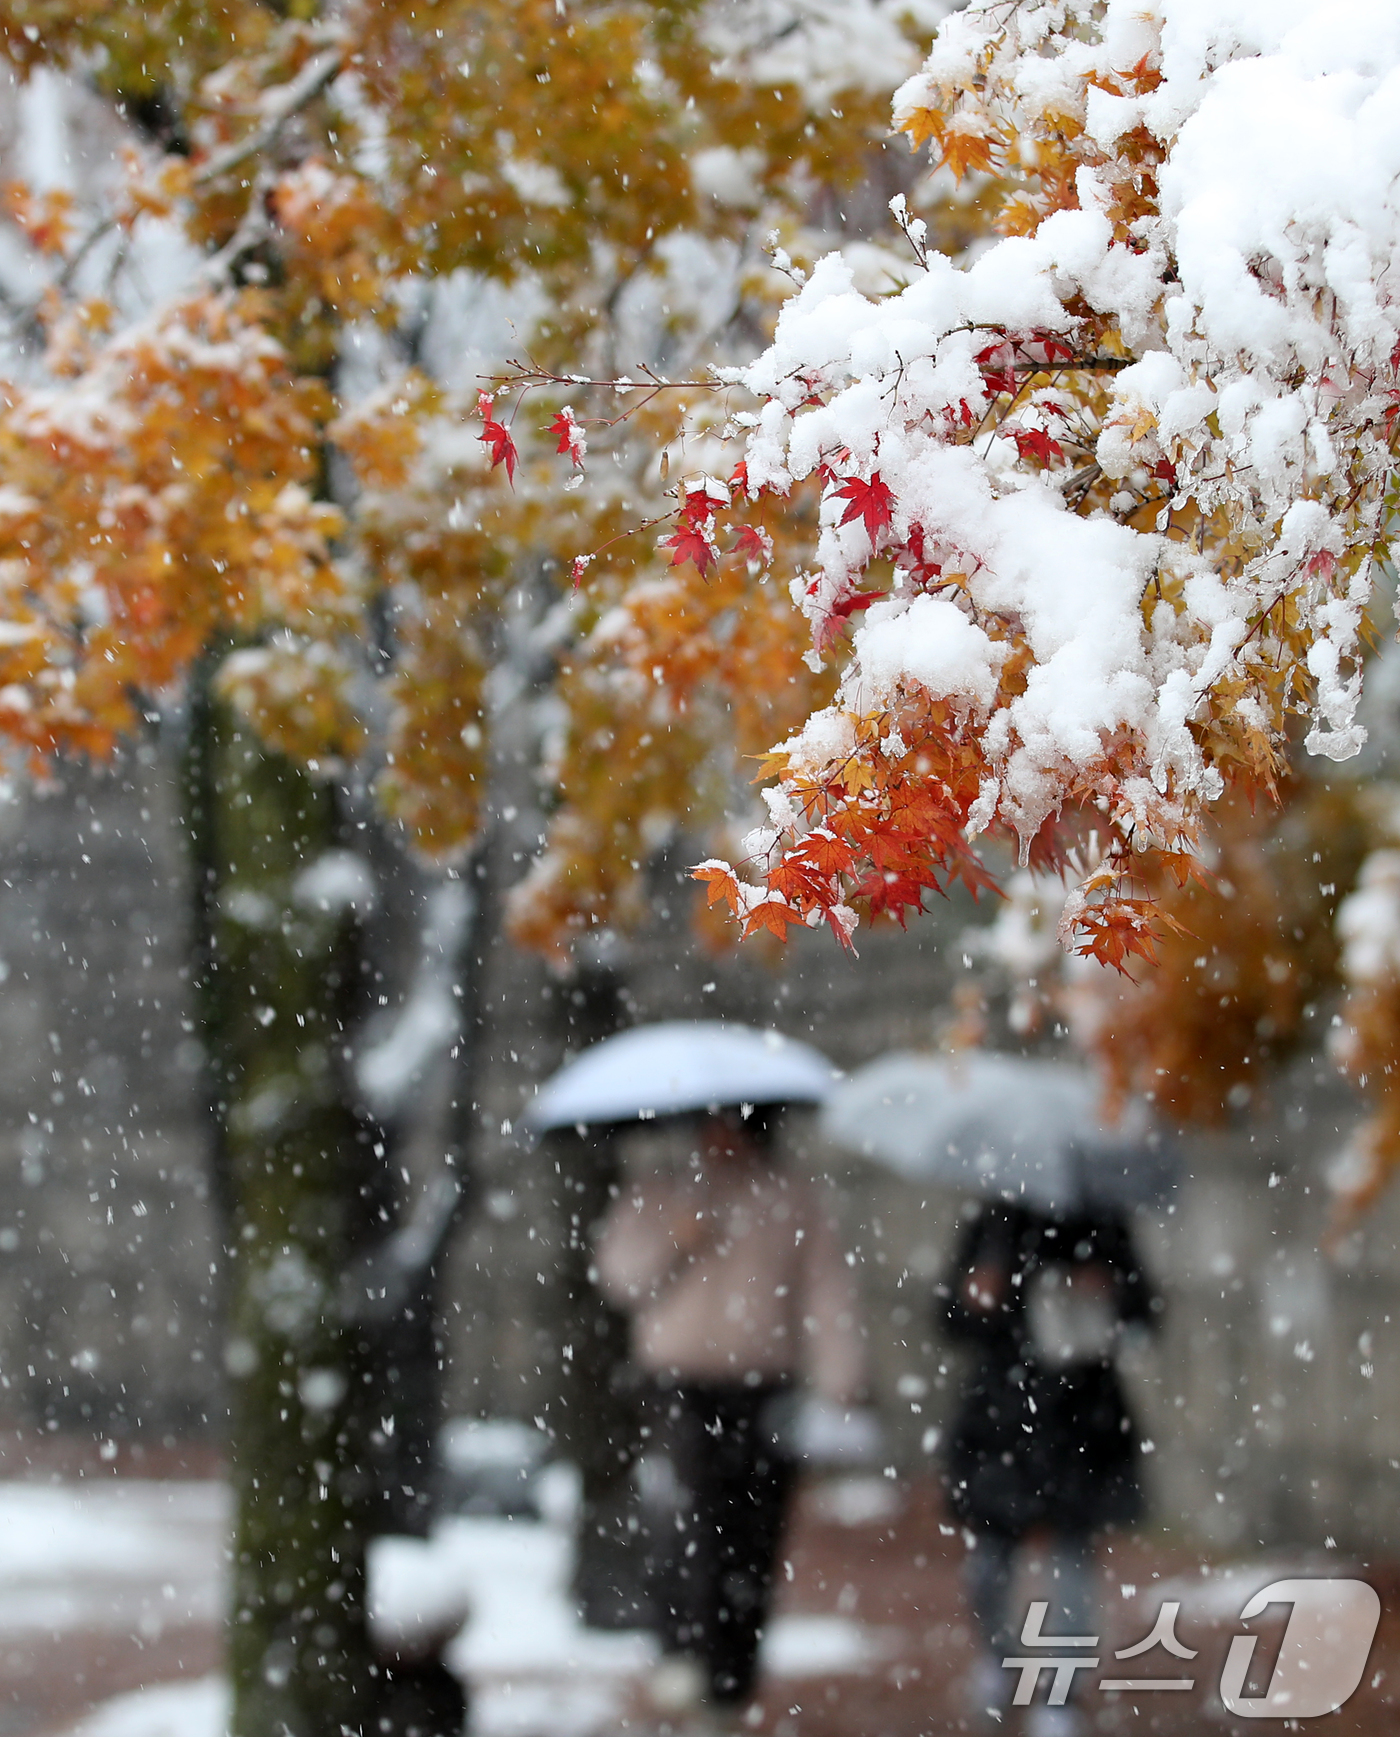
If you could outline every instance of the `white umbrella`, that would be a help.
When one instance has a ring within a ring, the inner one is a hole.
[[[547,1080],[525,1113],[526,1124],[536,1132],[579,1124],[604,1123],[702,1111],[723,1106],[825,1102],[840,1072],[815,1048],[776,1032],[718,1021],[675,1021],[634,1028],[590,1046]]]
[[[902,1053],[884,1056],[843,1080],[825,1103],[822,1128],[834,1141],[881,1162],[913,1181],[943,1183],[984,1197],[1018,1201],[1045,1212],[1067,1212],[1090,1206],[1125,1207],[1163,1203],[1174,1182],[1174,1153],[1139,1113],[1120,1129],[1105,1126],[1099,1116],[1095,1083],[1084,1070],[1059,1063],[972,1051],[943,1059]]]

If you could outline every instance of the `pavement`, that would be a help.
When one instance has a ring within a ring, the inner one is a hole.
[[[110,1468],[60,1482],[0,1481],[0,1737],[221,1737],[225,1697],[218,1675],[227,1498],[212,1478],[110,1476]],[[756,1737],[931,1737],[940,1732],[1020,1731],[1025,1719],[1014,1708],[999,1727],[978,1720],[966,1705],[966,1682],[976,1653],[958,1585],[965,1541],[942,1512],[936,1484],[860,1476],[811,1481],[798,1498],[765,1652],[763,1689],[744,1728]],[[1218,1691],[1224,1660],[1250,1594],[1280,1578],[1356,1576],[1377,1588],[1383,1615],[1360,1688],[1326,1724],[1327,1737],[1380,1737],[1396,1729],[1395,1690],[1400,1681],[1400,1565],[1346,1563],[1335,1552],[1291,1553],[1233,1561],[1210,1559],[1146,1530],[1104,1544],[1100,1559],[1104,1597],[1097,1672],[1079,1672],[1087,1727],[1103,1736],[1281,1730],[1283,1720],[1244,1720],[1225,1713]],[[652,1737],[643,1688],[656,1653],[649,1636],[582,1630],[568,1600],[569,1534],[557,1512],[554,1522],[452,1520],[435,1543],[440,1571],[459,1575],[475,1612],[451,1654],[473,1688],[472,1737]],[[1180,1604],[1176,1638],[1197,1655],[1187,1663],[1160,1651],[1119,1666],[1110,1654],[1147,1636],[1164,1601]],[[1190,1691],[1107,1692],[1095,1686],[1101,1677],[1181,1677],[1190,1672]],[[1288,1610],[1276,1605],[1277,1622],[1261,1627],[1252,1691],[1266,1682]],[[1037,1594],[1033,1545],[1018,1598],[1024,1604]]]

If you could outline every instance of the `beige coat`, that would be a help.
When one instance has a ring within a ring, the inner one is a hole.
[[[677,1380],[737,1382],[805,1376],[824,1398],[848,1404],[860,1393],[864,1360],[854,1277],[814,1185],[769,1166],[736,1162],[678,1176],[658,1176],[623,1192],[603,1222],[595,1254],[599,1281],[609,1299],[632,1314],[633,1356],[643,1370]]]

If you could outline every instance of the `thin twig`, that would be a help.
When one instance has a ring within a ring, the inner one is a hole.
[[[536,386],[555,385],[570,387],[601,387],[616,391],[637,390],[640,383],[627,377],[597,378],[568,374],[559,374],[534,364],[528,365],[512,361],[507,366],[517,370],[513,373],[478,376],[483,380],[502,385],[525,385],[528,390]],[[656,390],[680,389],[721,390],[733,383],[725,381],[711,380],[668,380],[658,375],[648,366],[642,365],[642,372],[649,375]]]

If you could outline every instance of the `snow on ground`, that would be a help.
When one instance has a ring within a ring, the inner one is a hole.
[[[515,1521],[459,1519],[443,1524],[433,1543],[452,1560],[462,1583],[470,1586],[473,1617],[448,1652],[449,1662],[472,1682],[474,1737],[579,1737],[612,1728],[636,1680],[658,1656],[656,1638],[645,1632],[603,1633],[580,1624],[569,1591],[572,1546],[568,1533],[556,1527]],[[764,1638],[763,1668],[770,1676],[792,1678],[859,1671],[889,1654],[892,1638],[884,1631],[839,1615],[779,1615]]]
[[[552,1526],[528,1521],[461,1518],[442,1523],[432,1542],[453,1563],[469,1595],[473,1615],[448,1652],[448,1662],[468,1676],[565,1672],[573,1676],[613,1677],[636,1673],[656,1657],[653,1637],[642,1632],[601,1632],[582,1626],[569,1593],[573,1546],[568,1535]]]
[[[449,1662],[472,1682],[474,1737],[588,1737],[613,1727],[634,1686],[658,1656],[655,1638],[647,1632],[596,1632],[580,1624],[570,1593],[572,1545],[566,1504],[547,1504],[547,1521],[461,1517],[442,1521],[429,1542],[394,1541],[377,1576],[376,1603],[390,1627],[409,1627],[456,1602],[472,1614],[448,1650]],[[229,1496],[222,1484],[117,1479],[91,1484],[0,1483],[0,1635],[93,1631],[152,1636],[169,1624],[218,1624],[223,1614]],[[108,1701],[71,1730],[68,1737],[223,1737],[228,1691],[220,1678],[157,1685]],[[844,1616],[792,1614],[775,1620],[765,1642],[764,1669],[779,1679],[860,1671],[890,1655],[897,1634]],[[890,1496],[877,1479],[832,1480],[824,1493],[846,1521],[869,1519],[872,1492],[886,1513]],[[838,1499],[849,1483],[851,1501]]]
[[[1206,1624],[1229,1624],[1238,1620],[1244,1607],[1256,1593],[1272,1583],[1297,1578],[1342,1578],[1362,1572],[1355,1563],[1329,1552],[1298,1552],[1263,1557],[1242,1563],[1203,1565],[1198,1574],[1182,1574],[1137,1588],[1138,1596],[1154,1607],[1170,1599],[1180,1602],[1184,1618]]]
[[[81,1630],[136,1634],[149,1641],[170,1625],[217,1623],[223,1616],[224,1541],[230,1512],[227,1488],[217,1483],[115,1479],[62,1486],[20,1482],[0,1482],[0,1636]]]
[[[69,1737],[223,1737],[228,1722],[229,1698],[227,1684],[221,1676],[210,1676],[195,1680],[159,1685],[109,1700],[71,1730]]]
[[[841,1674],[864,1669],[897,1651],[900,1631],[883,1630],[843,1616],[826,1614],[789,1614],[776,1618],[765,1636],[762,1656],[764,1673],[775,1677],[796,1678]]]

